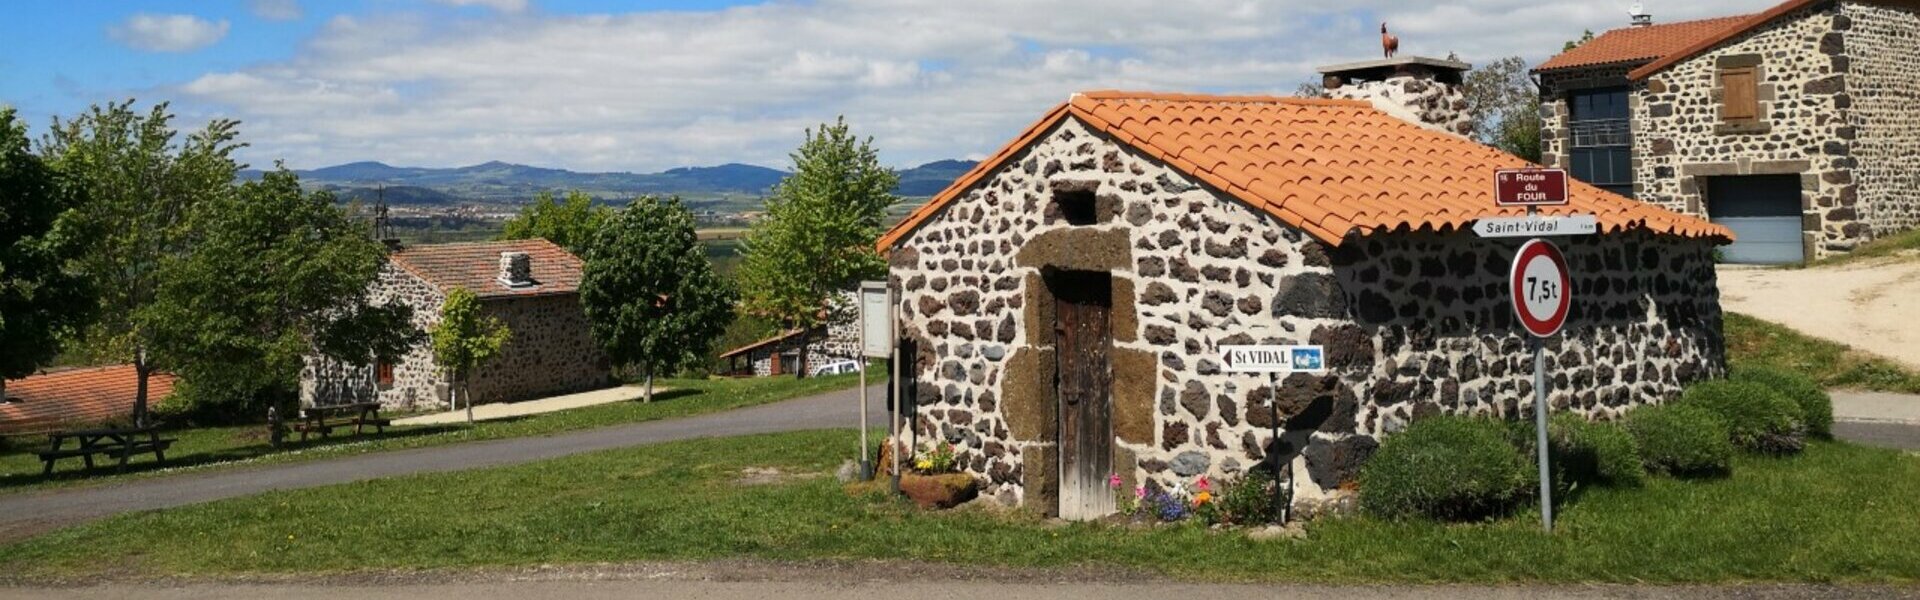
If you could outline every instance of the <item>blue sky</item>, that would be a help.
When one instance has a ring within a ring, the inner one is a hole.
[[[806,127],[844,114],[860,134],[873,136],[886,161],[899,165],[990,153],[1032,119],[1076,90],[1107,88],[1284,94],[1315,77],[1313,66],[1377,56],[1379,21],[1393,23],[1406,52],[1483,61],[1514,54],[1538,62],[1581,31],[1624,25],[1626,0],[1351,0],[1335,3],[1282,0],[1162,0],[921,2],[912,0],[818,0],[790,2],[547,0],[229,0],[197,2],[74,0],[0,3],[0,104],[15,106],[39,133],[52,115],[71,115],[91,104],[126,98],[171,102],[184,128],[218,117],[241,119],[246,161],[309,168],[358,160],[425,166],[454,166],[496,160],[584,170],[646,171],[731,161],[780,167]],[[1645,4],[1662,21],[1757,11],[1771,4],[1766,0],[1651,0]]]

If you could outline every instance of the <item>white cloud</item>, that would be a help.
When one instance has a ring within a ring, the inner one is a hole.
[[[503,12],[522,12],[528,7],[528,0],[431,0],[438,3],[454,6],[482,6]]]
[[[182,52],[195,50],[214,44],[226,36],[231,24],[224,19],[216,23],[191,15],[162,15],[142,13],[133,16],[123,23],[109,28],[110,37],[130,47],[140,50],[154,52]]]
[[[249,11],[259,18],[272,21],[286,21],[299,19],[303,16],[303,12],[297,0],[249,0]]]
[[[1378,21],[1391,22],[1408,54],[1461,57],[1478,63],[1515,53],[1537,63],[1584,30],[1624,26],[1626,10],[1592,6],[1588,0],[1353,0],[1343,3],[1266,0],[1110,0],[1104,2],[817,0],[772,3],[719,10],[588,16],[470,14],[450,21],[400,13],[334,18],[292,60],[202,76],[176,87],[188,106],[244,120],[249,162],[313,167],[359,159],[439,167],[499,160],[590,170],[651,170],[731,161],[782,167],[806,128],[845,114],[858,134],[873,136],[889,164],[988,154],[1051,106],[1076,91],[1107,88],[1286,94],[1316,76],[1313,66],[1378,56]],[[1704,0],[1674,7],[1661,21],[1760,10],[1772,0]]]

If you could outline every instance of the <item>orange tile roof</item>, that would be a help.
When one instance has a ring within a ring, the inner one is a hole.
[[[1738,17],[1730,17],[1735,23],[1709,35],[1694,39],[1690,43],[1666,53],[1653,62],[1635,69],[1627,75],[1631,80],[1641,80],[1667,67],[1719,45],[1733,38],[1759,28],[1783,16],[1824,0],[1788,0],[1760,13]]]
[[[65,428],[82,427],[131,416],[137,384],[136,371],[131,364],[60,371],[7,381],[5,394],[14,401],[0,403],[0,433],[9,435],[54,431]],[[177,379],[170,374],[154,373],[148,379],[150,408],[171,395]]]
[[[1443,231],[1465,228],[1481,217],[1524,215],[1524,209],[1495,207],[1492,196],[1494,170],[1535,166],[1527,161],[1459,136],[1433,131],[1385,114],[1364,101],[1307,99],[1260,96],[1218,96],[1104,91],[1079,94],[1051,111],[996,154],[983,161],[879,239],[879,249],[888,248],[1069,116],[1108,136],[1310,234],[1329,245],[1341,245],[1348,235],[1405,229]],[[1572,181],[1569,205],[1541,209],[1544,214],[1594,213],[1604,234],[1637,227],[1657,233],[1732,240],[1731,231],[1698,218],[1679,214]]]
[[[577,292],[583,273],[583,261],[550,241],[537,239],[423,245],[408,247],[392,254],[390,258],[395,265],[417,276],[444,292],[456,288],[466,288],[482,298],[539,296]],[[532,278],[538,285],[517,289],[509,288],[498,281],[500,252],[521,251],[529,254]]]
[[[1734,16],[1610,30],[1575,48],[1555,56],[1536,67],[1535,72],[1602,65],[1632,63],[1661,59],[1701,42],[1738,29],[1755,15]]]
[[[789,329],[784,332],[722,353],[717,357],[722,359],[729,358],[761,348],[768,345],[789,340],[798,336],[803,331],[796,328]]]

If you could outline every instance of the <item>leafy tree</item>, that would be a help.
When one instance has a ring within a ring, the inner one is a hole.
[[[384,246],[372,239],[369,229],[337,206],[330,192],[303,193],[296,176],[283,168],[241,185],[232,193],[212,196],[194,207],[187,225],[190,250],[163,262],[157,296],[147,312],[152,317],[153,345],[174,364],[187,383],[185,395],[197,412],[220,410],[232,414],[251,414],[255,399],[279,404],[292,398],[305,357],[317,347],[339,360],[363,365],[376,356],[393,361],[417,337],[408,322],[412,312],[402,304],[370,306],[368,291],[384,259]]]
[[[556,203],[552,192],[540,191],[533,203],[525,206],[517,216],[507,221],[500,239],[506,240],[544,238],[568,250],[578,256],[585,256],[593,237],[610,212],[607,208],[593,206],[591,197],[576,189],[567,193],[564,203]]]
[[[26,376],[58,354],[61,340],[70,336],[92,316],[92,293],[87,280],[76,271],[74,262],[85,246],[74,225],[74,210],[80,203],[76,193],[45,161],[30,152],[25,124],[17,120],[13,109],[0,106],[0,400],[5,397],[5,379]]]
[[[1539,116],[1539,93],[1529,75],[1526,60],[1516,56],[1493,61],[1468,73],[1462,85],[1474,122],[1475,136],[1479,141],[1534,162],[1540,161]]]
[[[697,362],[731,320],[736,293],[715,273],[696,234],[694,217],[676,198],[664,201],[651,196],[638,198],[611,216],[598,232],[586,256],[580,295],[593,335],[616,364],[639,366],[646,377],[645,400],[651,402],[654,373],[674,370]]]
[[[1305,98],[1322,98],[1326,96],[1326,90],[1324,86],[1321,82],[1302,82],[1296,88],[1293,94],[1294,97]]]
[[[71,177],[88,200],[77,213],[77,222],[96,238],[79,265],[97,289],[100,318],[87,334],[93,356],[132,360],[138,375],[133,417],[135,424],[148,424],[148,378],[168,357],[154,354],[155,306],[161,285],[161,265],[170,258],[186,254],[191,244],[187,223],[198,205],[231,192],[239,167],[230,155],[244,144],[235,143],[237,121],[216,120],[179,143],[166,104],[155,105],[145,115],[134,111],[130,101],[96,106],[73,120],[56,120],[44,145],[55,168]]]
[[[766,204],[766,217],[752,226],[742,241],[744,258],[737,272],[747,310],[779,321],[784,327],[801,330],[801,367],[795,377],[804,377],[807,360],[807,333],[820,325],[837,294],[861,280],[883,276],[886,264],[874,248],[888,208],[900,200],[890,192],[899,182],[896,173],[881,166],[870,139],[856,139],[842,118],[831,124],[808,130],[804,144],[792,155],[795,165],[792,174],[775,187]]]
[[[452,405],[457,407],[460,400],[465,400],[468,420],[472,423],[473,413],[470,383],[472,371],[497,357],[511,338],[511,331],[496,317],[483,314],[477,295],[463,288],[456,288],[449,292],[440,310],[440,321],[430,331],[435,363],[446,370],[452,382]]]
[[[1563,47],[1563,52],[1571,51],[1586,43],[1591,41],[1595,38],[1595,34],[1590,29],[1584,30],[1583,35],[1579,38],[1566,42]]]

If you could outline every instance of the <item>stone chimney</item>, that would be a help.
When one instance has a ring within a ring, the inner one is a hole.
[[[1331,98],[1367,100],[1379,110],[1430,129],[1463,136],[1473,135],[1473,122],[1462,86],[1464,75],[1472,65],[1455,60],[1408,56],[1320,67],[1318,71],[1323,75],[1324,96]]]
[[[534,282],[531,275],[531,260],[529,254],[519,251],[505,251],[500,253],[498,281],[509,288],[516,288],[532,286]]]

